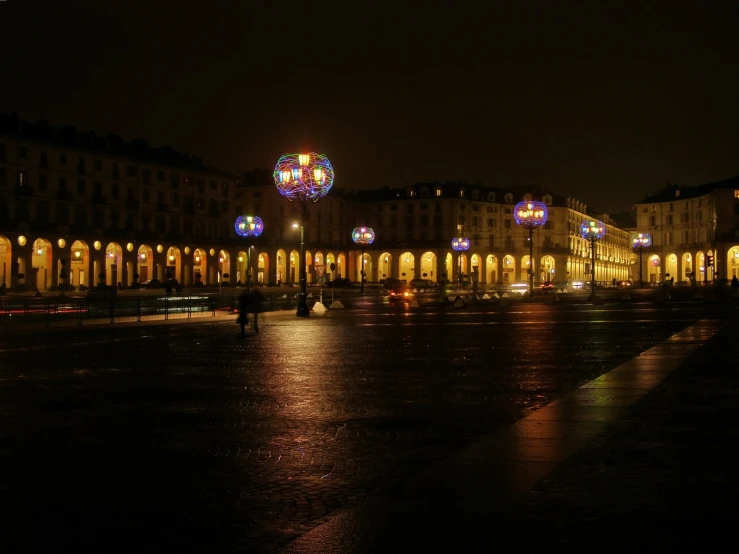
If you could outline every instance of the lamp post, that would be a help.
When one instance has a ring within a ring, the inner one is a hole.
[[[529,302],[533,299],[534,268],[533,251],[533,230],[542,226],[546,223],[548,215],[546,206],[543,202],[533,201],[525,201],[517,204],[514,209],[514,218],[517,224],[523,228],[529,230],[529,267],[528,271],[529,289]]]
[[[594,246],[595,242],[601,240],[605,233],[605,226],[602,222],[594,220],[584,220],[580,226],[580,234],[582,238],[590,241],[591,249],[591,292],[590,299],[595,299],[595,251]]]
[[[333,184],[334,176],[334,171],[327,157],[316,153],[305,154],[285,154],[279,158],[273,173],[274,181],[279,193],[289,201],[297,201],[301,206],[300,235],[301,236],[299,267],[300,291],[297,296],[297,307],[296,316],[301,317],[308,317],[310,313],[307,304],[307,287],[305,253],[305,226],[307,219],[309,202],[315,202],[327,194]]]
[[[365,247],[371,244],[375,238],[375,234],[372,228],[366,227],[360,227],[354,229],[352,232],[352,239],[355,244],[360,245],[361,252],[360,265],[360,292],[364,293],[365,268],[364,251]]]
[[[460,289],[462,288],[461,259],[461,252],[469,250],[470,242],[468,238],[464,237],[460,237],[452,239],[452,249],[458,253],[458,267],[459,285]]]
[[[262,233],[264,226],[262,219],[257,216],[244,215],[237,217],[235,224],[235,231],[238,236],[246,238],[258,237]],[[247,268],[246,283],[247,293],[250,289],[251,272],[250,255],[252,245],[248,243],[247,252]]]
[[[647,248],[651,246],[652,242],[651,234],[647,233],[633,233],[632,236],[632,247],[638,249],[639,255],[639,286],[642,287],[643,285],[643,275],[642,254],[643,248]]]

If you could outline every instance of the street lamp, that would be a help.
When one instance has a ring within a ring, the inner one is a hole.
[[[639,256],[639,286],[642,287],[643,285],[643,281],[642,254],[643,248],[647,248],[651,246],[652,242],[651,234],[647,233],[633,233],[632,236],[632,248],[638,248]]]
[[[602,222],[594,220],[584,220],[580,226],[580,234],[582,238],[590,241],[591,247],[591,293],[590,298],[591,300],[595,298],[595,251],[594,246],[595,242],[601,240],[605,233],[605,226]]]
[[[542,226],[546,223],[548,215],[547,209],[544,203],[536,201],[525,201],[517,204],[514,209],[514,218],[517,224],[523,228],[529,230],[529,267],[528,271],[529,283],[529,301],[533,299],[534,266],[533,253],[533,230]]]
[[[327,157],[323,155],[314,153],[306,154],[285,154],[279,158],[273,173],[274,181],[279,193],[290,201],[297,201],[301,206],[300,234],[301,238],[299,266],[300,291],[297,296],[297,308],[296,315],[300,317],[308,317],[310,313],[307,304],[307,290],[305,248],[305,226],[308,212],[307,208],[310,202],[315,202],[327,194],[333,184],[334,176],[334,171]]]
[[[244,215],[237,217],[235,224],[235,231],[240,237],[249,238],[255,238],[262,234],[264,227],[262,219],[257,216]],[[252,245],[248,243],[247,252],[247,268],[246,283],[247,293],[250,289],[251,272],[250,257],[250,253]]]
[[[461,252],[469,250],[470,242],[468,238],[464,237],[460,237],[452,239],[452,249],[458,253],[458,268],[459,284],[460,290],[462,287],[461,256]]]
[[[361,250],[360,273],[361,284],[360,291],[362,294],[364,291],[365,269],[364,251],[365,247],[371,244],[375,238],[375,234],[372,228],[368,227],[360,227],[354,229],[352,232],[352,239],[354,243],[360,246]]]

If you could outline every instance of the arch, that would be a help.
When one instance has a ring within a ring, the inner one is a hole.
[[[535,269],[531,267],[531,261],[529,255],[525,255],[521,257],[520,276],[519,281],[528,282],[529,278],[529,269]]]
[[[383,252],[378,259],[378,269],[381,279],[387,279],[393,277],[393,256],[388,252]]]
[[[348,275],[348,267],[346,261],[346,255],[343,253],[339,253],[336,258],[337,270],[337,277],[341,278]]]
[[[165,279],[174,279],[180,282],[182,277],[182,256],[179,248],[175,246],[170,246],[167,250],[165,264]]]
[[[309,284],[314,283],[316,280],[314,264],[314,260],[311,252],[307,250],[305,254],[306,272],[306,283]],[[299,276],[296,278],[299,283]],[[297,270],[296,271],[296,275],[298,275]]]
[[[541,258],[540,267],[540,282],[554,282],[555,278],[555,261],[553,257],[549,255],[546,255]]]
[[[269,255],[265,252],[260,252],[257,257],[257,274],[256,283],[262,285],[268,282],[269,268],[270,270]]]
[[[274,278],[277,285],[281,285],[285,281],[287,274],[287,269],[289,261],[285,249],[278,249],[276,253],[275,264],[275,273]]]
[[[434,281],[438,281],[439,276],[436,274],[435,270],[437,263],[436,255],[432,252],[428,251],[422,254],[421,259],[420,269],[421,273],[420,278],[428,279]]]
[[[515,280],[515,275],[516,267],[515,258],[511,255],[506,255],[503,259],[503,266],[502,271],[503,275],[503,282],[507,284],[512,284]]]
[[[686,281],[690,282],[694,278],[693,271],[695,270],[691,253],[683,253],[681,260],[681,274],[678,279],[682,281]]]
[[[136,271],[136,275],[134,275],[134,283],[141,283],[157,277],[155,276],[153,269],[153,250],[149,245],[144,244],[139,247],[137,252]]]
[[[497,282],[499,274],[498,271],[498,261],[495,255],[491,254],[487,256],[486,261],[485,275],[487,282],[491,284]]]
[[[112,242],[106,246],[105,267],[105,271],[96,276],[100,284],[112,286],[122,285],[122,260],[123,250],[120,244]]]
[[[375,266],[374,266],[371,255],[365,251],[363,261],[365,276],[365,282],[373,280]],[[360,274],[362,263],[357,264],[356,280],[361,283],[361,272]]]
[[[715,265],[713,266],[707,266],[706,268],[707,280],[712,282],[715,278]],[[717,264],[717,260],[715,258],[715,252],[712,250],[708,250],[707,255],[709,256],[713,256],[714,258],[714,264]]]
[[[454,262],[452,253],[448,252],[445,257],[444,268],[445,274],[444,272],[443,278],[448,282],[452,281],[454,276],[453,266]]]
[[[495,202],[496,197],[495,192],[489,192],[487,196],[487,200],[490,202]]]
[[[286,275],[286,279],[289,284],[299,283],[299,251],[295,250],[292,250],[289,255],[288,262],[289,260],[288,270]]]
[[[90,251],[89,247],[85,241],[76,240],[71,244],[70,255],[70,265],[69,270],[70,284],[77,287],[88,287],[94,284],[94,280],[87,272],[89,267],[90,255]]]
[[[218,277],[220,281],[224,284],[228,284],[231,280],[230,269],[231,264],[230,253],[225,250],[220,250],[218,257]]]
[[[325,272],[326,277],[327,275],[327,280],[333,280],[336,276],[338,268],[337,266],[333,271],[330,264],[334,264],[336,267],[336,260],[335,256],[332,252],[326,253]]]
[[[661,275],[661,260],[660,256],[656,255],[651,255],[648,260],[648,282],[651,284],[656,284],[662,280]]]
[[[192,253],[193,267],[192,274],[194,286],[199,287],[205,286],[207,283],[207,271],[208,267],[207,258],[207,253],[204,249],[196,248]]]
[[[704,253],[702,251],[698,251],[695,257],[695,265],[694,278],[698,281],[702,281],[706,278],[705,267],[705,262],[706,262]]]
[[[671,253],[666,256],[665,271],[664,277],[667,279],[674,278],[678,276],[678,265],[677,263],[678,259],[676,254]]]
[[[236,272],[235,279],[237,285],[241,285],[246,283],[248,260],[249,256],[246,251],[241,250],[236,253]],[[232,276],[232,281],[234,279]]]
[[[12,242],[6,237],[0,235],[0,285],[4,285],[8,289],[11,285],[12,252]]]
[[[400,255],[399,260],[398,274],[400,279],[409,282],[415,277],[415,257],[411,252],[407,251]]]
[[[54,281],[51,274],[52,268],[52,244],[48,239],[42,238],[37,238],[33,244],[31,265],[35,278],[31,280],[26,275],[26,282],[31,282],[35,284],[35,290],[46,290],[51,287]],[[64,273],[65,277],[67,277],[66,269]]]
[[[727,255],[725,277],[730,280],[735,276],[739,277],[739,246],[736,245],[728,248]]]
[[[469,273],[471,282],[480,282],[480,272],[482,268],[482,258],[477,254],[472,254],[470,262],[470,269]]]

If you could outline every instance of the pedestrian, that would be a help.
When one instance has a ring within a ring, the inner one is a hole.
[[[252,295],[248,292],[245,291],[239,299],[239,315],[237,321],[240,325],[241,332],[241,336],[244,337],[246,333],[245,332],[246,326],[248,322],[247,312],[249,311],[252,300]]]
[[[731,283],[731,287],[736,290],[738,287],[739,289],[739,279],[735,274],[732,278]]]
[[[249,305],[249,310],[253,315],[253,324],[254,332],[257,333],[259,332],[258,323],[258,315],[262,308],[262,303],[265,299],[259,287],[255,287],[252,291],[251,296],[251,301]]]

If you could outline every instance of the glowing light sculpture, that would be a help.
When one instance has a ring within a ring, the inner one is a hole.
[[[285,154],[280,157],[274,169],[273,175],[274,181],[280,195],[291,201],[298,201],[301,205],[300,233],[301,239],[299,265],[300,291],[297,296],[297,309],[296,316],[301,317],[308,317],[310,312],[307,305],[307,287],[305,253],[305,223],[307,219],[307,209],[308,203],[317,201],[328,193],[333,184],[334,178],[334,170],[326,155],[314,153]]]
[[[517,224],[523,228],[529,230],[529,267],[528,271],[529,291],[529,300],[533,300],[534,269],[533,246],[533,231],[546,223],[548,216],[547,206],[542,202],[529,200],[518,203],[514,209],[514,218]]]
[[[375,238],[375,233],[371,227],[357,227],[352,232],[352,239],[355,244],[360,245],[361,250],[360,267],[360,291],[362,294],[364,290],[365,272],[365,264],[364,255],[365,247],[371,244]]]
[[[580,236],[584,239],[590,241],[591,247],[591,291],[590,300],[594,300],[596,298],[595,291],[595,242],[601,240],[605,233],[605,226],[601,221],[587,219],[583,221],[580,226]]]
[[[464,237],[453,238],[451,243],[453,250],[459,253],[469,250],[470,242],[468,238]],[[461,254],[458,254],[458,272],[459,286],[461,289],[463,285],[462,276],[462,258]]]
[[[633,233],[632,236],[632,248],[638,249],[639,255],[639,286],[642,287],[643,285],[643,277],[642,256],[642,252],[644,248],[649,248],[652,244],[652,239],[650,233]]]

